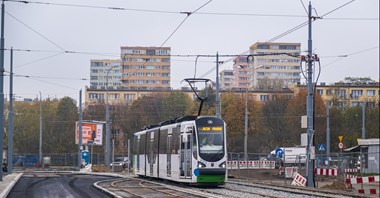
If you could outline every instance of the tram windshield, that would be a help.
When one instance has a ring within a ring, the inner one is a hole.
[[[219,160],[223,158],[224,154],[224,142],[223,125],[225,124],[219,125],[221,124],[215,124],[217,125],[205,126],[197,126],[198,136],[199,149],[199,153],[201,158],[207,161],[214,162]]]

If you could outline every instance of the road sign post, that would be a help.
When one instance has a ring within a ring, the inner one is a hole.
[[[338,145],[339,149],[340,147],[341,152],[341,154],[344,146],[342,142],[341,141]]]
[[[276,156],[282,158],[282,157],[284,153],[283,149],[281,148],[277,148],[275,151]]]

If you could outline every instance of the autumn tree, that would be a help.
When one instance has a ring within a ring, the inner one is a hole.
[[[229,152],[238,152],[244,149],[242,143],[244,139],[244,96],[232,92],[228,92],[223,94],[221,98],[221,105],[223,110],[221,113],[223,118],[227,125],[227,148]]]
[[[262,137],[265,143],[264,146],[271,148],[275,148],[281,146],[287,146],[292,145],[296,142],[291,137],[287,123],[287,109],[289,100],[287,97],[280,95],[273,95],[272,99],[265,102],[263,106],[263,114],[265,126],[265,133]]]
[[[14,151],[16,153],[39,153],[39,103],[34,104],[21,102],[14,102],[14,125],[13,129]]]
[[[53,130],[48,131],[48,139],[45,140],[45,144],[46,152],[53,153],[69,153],[74,152],[78,149],[75,144],[75,122],[78,121],[78,109],[76,103],[74,99],[67,97],[63,97],[59,102],[57,106],[55,120],[53,121],[54,125]]]

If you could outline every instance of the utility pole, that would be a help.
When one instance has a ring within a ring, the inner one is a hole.
[[[81,169],[82,161],[82,129],[82,120],[83,116],[82,107],[82,90],[80,90],[79,93],[79,121],[78,138],[78,166],[79,170]]]
[[[364,101],[361,106],[362,106],[362,142],[365,138],[365,110],[366,104]],[[364,159],[365,155],[364,154],[363,149],[364,148],[360,147],[361,153],[361,161],[360,168],[361,174],[363,173],[364,169],[364,164],[365,160]]]
[[[307,162],[306,166],[307,186],[310,187],[315,187],[314,180],[314,160],[313,160],[311,155],[312,151],[314,137],[313,108],[313,100],[314,96],[313,87],[313,70],[312,65],[313,65],[312,42],[312,15],[311,17],[312,9],[311,2],[309,2],[308,13],[308,48],[307,67],[308,65],[307,74],[307,88],[308,92],[307,99],[307,136],[308,140],[307,147]]]
[[[217,51],[216,56],[216,108],[215,106],[216,110],[216,116],[217,118],[221,118],[220,110],[220,106],[219,91],[219,56]],[[207,90],[207,85],[206,88]]]
[[[0,74],[0,137],[3,137],[4,133],[4,15],[5,9],[4,0],[2,0],[1,20],[1,29],[0,48]],[[0,154],[2,155],[1,159],[2,165],[3,163],[3,141],[0,141]],[[0,181],[3,181],[3,171],[0,171]]]
[[[330,119],[330,115],[329,111],[330,107],[327,101],[326,104],[326,120],[327,118],[326,123],[326,150],[327,164],[327,168],[329,168],[330,149],[330,121],[329,123]]]
[[[8,123],[8,165],[7,163],[8,169],[8,174],[12,174],[13,170],[13,48],[11,48],[11,52],[10,61],[11,59],[10,66],[10,84],[9,103]]]
[[[39,161],[41,166],[42,164],[42,97],[41,92],[39,92],[40,96],[40,115],[39,122],[40,126],[39,139]]]

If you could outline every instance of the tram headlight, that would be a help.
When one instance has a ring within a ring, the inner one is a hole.
[[[200,162],[198,162],[198,168],[202,168],[207,166],[203,163],[201,162]]]
[[[226,167],[226,162],[225,161],[223,162],[219,165],[219,167],[224,168]]]

